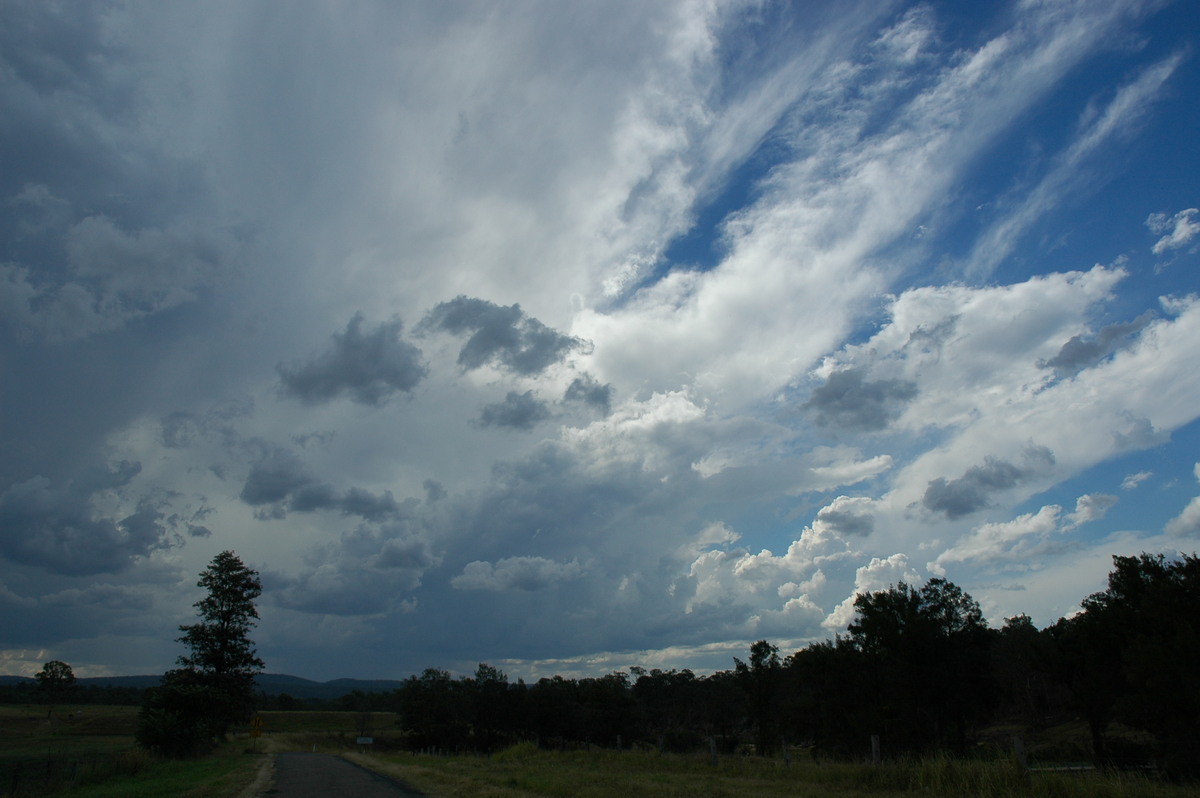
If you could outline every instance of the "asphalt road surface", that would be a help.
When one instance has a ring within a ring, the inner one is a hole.
[[[273,798],[336,798],[342,796],[357,798],[417,798],[423,794],[409,789],[393,781],[332,755],[303,753],[279,753],[275,759],[275,777],[271,788],[264,795]]]

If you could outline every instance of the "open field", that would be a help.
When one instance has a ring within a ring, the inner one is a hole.
[[[882,765],[814,763],[806,757],[785,765],[784,760],[749,757],[723,757],[714,768],[707,756],[666,755],[635,751],[547,752],[526,744],[489,758],[412,756],[408,754],[346,754],[353,761],[397,779],[432,796],[448,798],[526,798],[534,796],[681,798],[688,796],[786,796],[795,797],[889,798],[895,796],[976,796],[986,798],[1101,796],[1105,798],[1182,798],[1196,795],[1196,790],[1159,783],[1140,776],[1099,776],[1093,773],[1022,773],[1012,761],[964,762],[938,758],[917,762],[895,762]]]
[[[964,762],[943,758],[878,766],[813,762],[806,752],[796,752],[789,761],[738,756],[722,757],[714,766],[707,755],[663,755],[650,751],[541,751],[531,744],[519,745],[490,757],[416,755],[398,750],[401,737],[394,714],[341,712],[263,712],[264,736],[254,739],[241,732],[210,756],[184,762],[155,761],[134,747],[137,707],[59,707],[48,720],[46,706],[0,706],[0,796],[18,798],[47,795],[75,798],[145,798],[176,795],[191,798],[252,798],[265,791],[269,754],[284,751],[318,751],[343,755],[352,761],[402,781],[436,798],[517,798],[551,796],[674,798],[678,796],[863,796],[1013,796],[1173,798],[1196,795],[1196,788],[1167,785],[1139,775],[1099,775],[1092,773],[1023,773],[1012,760],[999,753],[992,760]],[[354,743],[364,727],[378,744],[367,753]]]
[[[61,705],[48,714],[47,706],[0,705],[0,797],[17,798],[51,795],[67,798],[150,798],[154,796],[177,796],[189,798],[250,798],[246,791],[266,759],[263,755],[246,755],[247,739],[234,740],[207,757],[189,762],[159,762],[137,748],[134,738],[138,707],[80,706]]]

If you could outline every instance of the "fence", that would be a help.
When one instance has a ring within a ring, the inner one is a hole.
[[[44,757],[0,760],[0,798],[27,798],[44,794],[80,783],[101,781],[118,774],[132,774],[141,769],[144,757],[137,748],[122,751],[61,753],[51,751]]]

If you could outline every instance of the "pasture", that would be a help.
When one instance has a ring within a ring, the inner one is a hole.
[[[788,757],[723,756],[714,764],[708,755],[661,754],[653,750],[604,750],[546,751],[526,742],[490,756],[417,754],[400,749],[403,739],[394,714],[342,712],[263,712],[263,735],[254,739],[244,729],[208,756],[183,762],[154,760],[136,748],[133,737],[138,711],[137,707],[57,707],[48,718],[46,706],[0,706],[0,796],[18,798],[51,795],[67,798],[254,798],[265,790],[269,754],[284,751],[318,751],[343,755],[351,761],[402,781],[435,798],[527,798],[547,796],[678,798],[684,796],[837,796],[855,798],[904,796],[1055,797],[1182,798],[1196,794],[1194,786],[1173,786],[1139,774],[1097,774],[1093,772],[1025,772],[1002,751],[969,762],[940,757],[878,765],[817,762],[801,750]],[[364,731],[376,741],[370,748],[355,744]]]

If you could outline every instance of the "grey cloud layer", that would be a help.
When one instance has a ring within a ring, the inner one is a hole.
[[[380,324],[367,333],[363,331],[364,319],[360,313],[352,318],[343,332],[334,334],[332,349],[301,364],[279,365],[278,369],[285,392],[310,404],[329,401],[344,394],[360,404],[375,406],[381,405],[397,392],[411,392],[426,375],[427,369],[421,360],[421,350],[401,338],[402,323],[398,320]]]
[[[846,369],[833,373],[824,384],[814,390],[811,397],[803,406],[814,411],[818,424],[838,427],[854,431],[871,431],[884,429],[917,394],[916,383],[898,379],[867,381],[862,370]]]
[[[1069,376],[1077,374],[1083,369],[1094,365],[1124,345],[1130,343],[1133,337],[1139,333],[1155,320],[1157,314],[1152,311],[1148,311],[1129,323],[1108,325],[1100,329],[1094,336],[1086,337],[1077,335],[1068,340],[1054,357],[1038,363],[1040,367],[1053,369],[1062,374]]]
[[[34,620],[75,641],[52,657],[122,669],[120,658],[90,657],[105,636],[130,634],[129,650],[169,648],[198,569],[221,548],[235,548],[264,573],[262,645],[272,667],[308,676],[384,676],[506,657],[527,675],[529,660],[657,648],[669,668],[680,645],[715,651],[699,667],[729,667],[720,647],[758,638],[820,636],[846,619],[854,591],[911,576],[915,554],[972,579],[990,534],[1015,542],[999,553],[1057,551],[1083,540],[1113,501],[1100,477],[1069,517],[1056,509],[1008,520],[1018,503],[1134,449],[1159,444],[1194,417],[1197,311],[1185,298],[1198,228],[1193,193],[1097,202],[1134,223],[1138,240],[1079,247],[1081,218],[1057,214],[1060,203],[1091,214],[1079,165],[1108,172],[1121,133],[1173,110],[1158,90],[1194,68],[1173,40],[1139,22],[1155,3],[1115,0],[1008,3],[947,16],[942,5],[863,0],[849,9],[779,2],[541,2],[482,14],[468,3],[360,1],[349,8],[252,0],[196,6],[102,0],[82,6],[0,2],[0,243],[0,638],[38,641]],[[1167,531],[1194,536],[1200,511],[1188,508]]]
[[[354,487],[341,492],[328,484],[320,481],[294,453],[281,449],[273,449],[254,462],[241,490],[240,497],[243,502],[257,508],[256,513],[261,518],[282,518],[288,511],[301,512],[334,511],[347,515],[354,515],[369,521],[383,521],[401,514],[403,509],[389,491],[379,495]]]
[[[512,391],[508,392],[503,402],[492,404],[484,407],[479,419],[480,425],[486,427],[505,427],[521,430],[533,429],[537,424],[550,418],[551,412],[547,404],[537,399],[531,390],[523,393]]]
[[[435,306],[417,327],[418,331],[442,331],[457,335],[471,334],[459,352],[458,363],[465,369],[476,369],[488,364],[494,364],[520,375],[533,375],[543,371],[583,344],[580,340],[557,332],[536,319],[527,316],[519,305],[503,306],[482,299],[461,296]]]
[[[938,478],[930,482],[922,498],[922,504],[931,511],[944,514],[948,519],[954,519],[974,513],[989,507],[994,495],[1021,485],[1037,477],[1046,475],[1054,466],[1055,458],[1052,452],[1044,446],[1031,446],[1023,451],[1020,465],[988,456],[982,466],[972,466],[960,477],[950,480]]]
[[[41,475],[13,485],[0,494],[0,551],[11,560],[41,567],[53,573],[83,575],[119,572],[129,567],[137,557],[144,557],[152,551],[172,545],[171,530],[160,508],[148,498],[138,502],[136,511],[123,517],[108,517],[92,508],[93,497],[106,492],[119,490],[129,484],[141,470],[140,464],[124,462],[110,471],[97,469],[61,487],[55,487]],[[203,534],[202,530],[193,530],[193,534]]]

